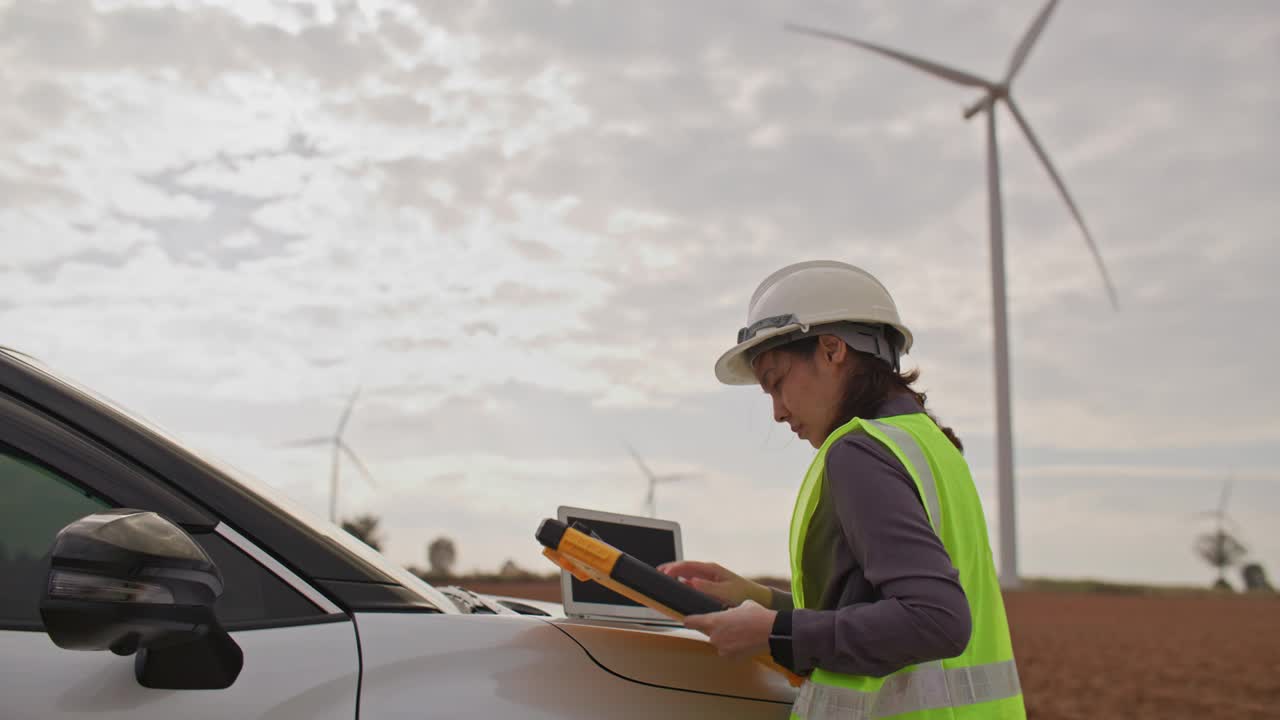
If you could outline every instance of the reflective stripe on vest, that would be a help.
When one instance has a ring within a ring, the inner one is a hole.
[[[893,425],[878,421],[867,421],[894,441],[910,463],[920,481],[930,521],[936,534],[941,538],[942,532],[942,516],[936,483],[932,470],[919,445],[909,433]]]
[[[890,675],[877,692],[867,692],[810,682],[804,684],[792,709],[793,716],[805,720],[823,720],[830,717],[845,720],[870,720],[914,712],[1001,700],[1021,694],[1020,683],[1014,661],[958,668],[944,668],[939,660],[918,666],[913,672]]]

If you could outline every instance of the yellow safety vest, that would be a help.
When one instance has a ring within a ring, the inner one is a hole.
[[[969,604],[973,629],[966,650],[955,657],[907,667],[882,678],[841,674],[817,667],[805,682],[792,709],[791,717],[806,720],[896,718],[915,720],[1022,719],[1026,717],[1004,606],[991,554],[983,511],[965,459],[927,414],[919,413],[872,420],[855,419],[832,432],[815,456],[799,492],[789,535],[794,607],[813,609],[804,596],[804,546],[810,522],[822,493],[828,449],[849,432],[864,432],[886,446],[908,471],[922,499],[932,527],[940,537],[956,568]]]

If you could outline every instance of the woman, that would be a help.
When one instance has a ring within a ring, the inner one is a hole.
[[[1024,718],[1025,714],[1003,604],[989,548],[984,516],[957,437],[925,411],[925,394],[911,389],[919,372],[900,373],[899,356],[911,348],[912,338],[887,290],[869,273],[845,263],[818,261],[791,265],[766,278],[750,299],[747,327],[739,331],[737,344],[716,362],[716,377],[726,384],[758,384],[772,399],[774,417],[818,450],[798,494],[790,531],[792,593],[784,593],[747,580],[715,564],[689,561],[666,564],[661,569],[724,601],[732,610],[686,618],[686,626],[706,633],[722,655],[770,653],[777,662],[807,677],[791,713],[800,718]]]

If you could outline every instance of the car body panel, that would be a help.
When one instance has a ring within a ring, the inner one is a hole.
[[[135,679],[134,657],[120,657],[108,652],[87,652],[59,649],[44,632],[0,631],[0,655],[4,660],[0,674],[0,716],[7,718],[65,718],[89,716],[110,720],[259,718],[263,720],[351,720],[356,717],[359,663],[354,624],[346,620],[292,627],[239,631],[230,634],[244,652],[244,667],[233,686],[220,690],[159,690],[142,687]]]
[[[678,689],[693,690],[789,704],[794,700],[796,692],[782,675],[748,658],[732,659],[721,657],[702,634],[679,627],[645,626],[629,623],[573,619],[558,619],[552,622],[571,636],[600,664],[618,675],[640,682]]]
[[[668,720],[727,717],[751,720],[776,720],[789,716],[789,705],[669,689],[631,681],[602,668],[569,634],[541,618],[506,615],[418,615],[357,613],[363,658],[361,716],[372,718],[526,718],[530,719],[661,718]]]

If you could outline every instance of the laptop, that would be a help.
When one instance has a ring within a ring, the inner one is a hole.
[[[557,519],[568,524],[579,522],[586,524],[605,542],[654,567],[664,563],[683,559],[680,525],[676,522],[646,517],[626,515],[582,508],[560,506],[557,512]],[[562,570],[561,581],[563,605],[566,616],[586,619],[636,622],[649,624],[676,625],[681,623],[658,612],[633,601],[597,583],[580,581],[567,572]]]

